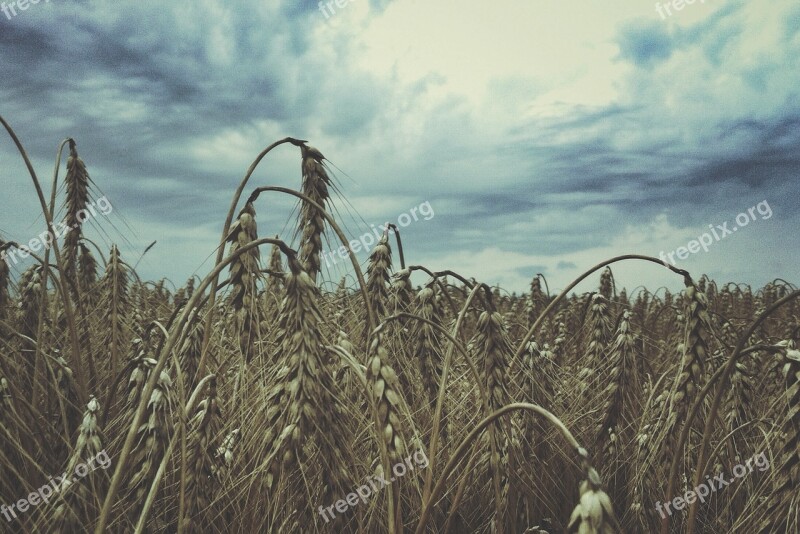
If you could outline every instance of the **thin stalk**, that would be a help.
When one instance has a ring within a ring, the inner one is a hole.
[[[69,295],[63,273],[65,272],[63,260],[56,240],[54,239],[52,245],[53,250],[59,270],[62,274],[58,279],[64,305],[64,310],[69,329],[73,360],[75,365],[75,373],[78,385],[78,400],[83,405],[88,401],[87,392],[87,380],[80,359],[80,345],[75,324],[75,319]],[[55,228],[46,203],[42,189],[35,171],[25,149],[14,131],[1,115],[0,121],[12,139],[23,159],[34,184],[42,211],[45,217],[48,229],[55,235]]]
[[[678,438],[676,446],[676,450],[682,450],[691,430],[692,424],[695,418],[698,414],[700,408],[704,403],[705,398],[712,387],[725,371],[725,366],[722,366],[715,372],[700,391],[697,396],[694,403],[689,411]],[[671,497],[674,493],[679,461],[679,456],[675,455],[671,461],[666,495]],[[742,351],[738,357],[742,357],[752,352],[759,351],[780,350],[779,347],[771,346],[757,345],[748,348]],[[665,526],[662,520],[662,534],[668,533],[669,520]],[[667,532],[663,529],[667,527]]]
[[[388,228],[393,229],[396,240],[398,249],[398,253],[400,262],[401,270],[405,269],[405,262],[403,248],[399,230],[396,225],[392,224],[388,224]]]
[[[368,319],[368,331],[371,332],[376,328],[378,323],[377,318],[371,306],[365,280],[357,258],[349,246],[348,240],[338,224],[328,212],[321,206],[303,193],[287,188],[276,186],[257,187],[251,195],[249,200],[254,202],[261,192],[265,192],[272,191],[285,193],[296,197],[310,204],[317,209],[326,220],[337,235],[347,250],[359,283]]]
[[[464,470],[464,475],[461,482],[458,487],[454,498],[450,505],[450,510],[444,526],[444,534],[448,534],[452,525],[452,521],[459,506],[469,480],[472,474],[472,470],[474,463],[478,457],[477,453],[480,442],[476,440],[469,460]]]
[[[284,138],[284,139],[274,142],[259,153],[246,172],[244,177],[235,191],[223,228],[219,247],[218,247],[215,265],[219,265],[223,259],[226,242],[234,216],[235,211],[240,199],[242,193],[252,175],[263,158],[273,149],[285,143],[290,143],[296,146],[300,146],[307,142],[289,137]],[[203,374],[205,359],[210,341],[210,332],[212,331],[215,309],[217,277],[215,278],[210,292],[209,301],[209,313],[207,314],[200,361],[198,365],[198,373]]]
[[[432,507],[442,492],[449,476],[464,454],[472,441],[476,439],[482,431],[500,417],[508,413],[519,410],[528,410],[541,415],[557,428],[583,461],[587,456],[586,450],[581,447],[572,434],[560,420],[550,412],[537,405],[529,403],[513,403],[502,407],[485,418],[465,437],[447,463],[441,476],[432,491],[428,502],[424,504],[419,523],[416,529],[415,534],[422,534],[430,517]]]
[[[147,517],[157,494],[157,490],[161,479],[165,472],[167,463],[175,444],[178,435],[176,432],[171,439],[165,454],[152,482],[136,527],[135,534],[142,534]],[[180,418],[179,423],[180,427],[178,431],[182,437],[182,441],[185,440],[185,431],[187,420],[193,410],[198,397],[203,388],[206,384],[214,375],[208,375],[199,382],[187,404],[184,412],[184,416]],[[178,523],[178,529],[179,533],[183,529],[182,516],[179,516]],[[185,480],[182,475],[182,492],[185,485]]]
[[[40,303],[40,307],[37,328],[37,341],[42,339],[44,322],[44,316],[47,309],[47,289],[48,285],[49,269],[44,269],[42,276],[42,285],[43,289]],[[64,145],[71,139],[65,139],[58,147],[56,159],[53,179],[51,187],[50,210],[50,217],[53,218],[55,207],[58,178],[62,152]],[[39,373],[39,369],[41,358],[41,349],[42,343],[37,343],[35,352],[33,378],[33,388],[32,401],[35,402],[39,394],[39,382],[35,381]],[[49,248],[46,248],[44,255],[44,263],[46,266],[49,262]]]
[[[426,473],[423,491],[422,503],[424,507],[428,506],[431,498],[431,487],[436,455],[438,447],[438,439],[440,432],[440,423],[444,402],[446,390],[446,383],[453,355],[453,349],[456,343],[452,343],[448,349],[443,362],[441,380],[434,417],[428,456],[430,464]],[[471,302],[478,293],[480,289],[480,285],[475,285],[466,300],[459,314],[455,325],[453,329],[453,340],[458,335]],[[488,406],[488,402],[486,392],[481,389],[484,409]],[[481,384],[484,382],[476,375],[476,383]],[[469,357],[465,354],[465,360],[470,361]]]
[[[167,361],[167,356],[181,340],[185,334],[183,330],[191,311],[196,305],[204,292],[227,266],[241,254],[261,245],[266,244],[275,244],[286,254],[296,255],[296,252],[286,246],[282,241],[271,238],[262,238],[247,244],[216,265],[212,271],[201,283],[184,308],[172,333],[167,339],[159,353],[156,365],[152,371],[141,395],[140,401],[129,429],[114,472],[95,530],[95,534],[102,534],[105,530],[113,503],[115,497],[120,485],[127,460],[130,454],[150,396],[155,387],[156,382]]]
[[[606,266],[619,261],[630,259],[637,259],[652,262],[664,266],[674,273],[681,275],[685,277],[690,275],[687,271],[675,267],[654,257],[635,254],[628,254],[615,257],[604,261],[596,265],[584,273],[567,286],[556,298],[552,300],[530,328],[520,343],[515,355],[515,360],[521,357],[528,343],[543,320],[548,314],[577,284],[596,271]]]
[[[703,436],[697,460],[697,466],[694,477],[694,486],[697,487],[703,474],[702,468],[708,448],[717,412],[725,391],[724,387],[733,372],[736,363],[741,356],[744,345],[763,321],[772,313],[784,304],[800,296],[800,289],[777,301],[763,312],[740,338],[734,351],[729,360],[723,368],[723,371],[719,378],[721,382],[717,390],[711,405],[704,429]],[[687,522],[687,534],[693,534],[697,511],[696,502],[690,504]],[[668,519],[662,522],[662,533],[668,526]],[[688,418],[684,425],[690,425]]]

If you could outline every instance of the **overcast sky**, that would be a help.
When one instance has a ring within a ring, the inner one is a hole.
[[[180,286],[193,273],[206,275],[234,190],[259,150],[286,135],[308,140],[328,158],[340,193],[333,205],[353,238],[428,201],[435,215],[413,221],[402,231],[407,262],[435,269],[449,268],[511,291],[525,290],[534,274],[544,273],[552,289],[562,287],[590,266],[616,254],[672,252],[716,226],[736,227],[736,215],[762,203],[745,226],[676,263],[696,275],[759,285],[778,277],[799,282],[800,114],[800,6],[795,0],[696,2],[661,18],[652,1],[589,2],[574,0],[354,0],[320,11],[317,2],[264,0],[168,2],[133,1],[95,2],[51,0],[0,17],[0,112],[19,134],[48,188],[57,146],[65,137],[73,137],[94,181],[115,207],[111,215],[94,220],[91,234],[105,251],[115,241],[132,264],[154,239],[159,242],[142,260],[137,271],[146,279],[169,278]],[[0,144],[1,238],[24,242],[44,230],[36,195],[19,155],[6,135]],[[245,193],[260,185],[301,186],[299,150],[285,145],[264,159]],[[293,201],[265,193],[257,203],[259,235],[292,238]],[[680,280],[659,267],[636,262],[615,267],[618,285],[679,288]],[[337,282],[343,273],[338,264],[326,269],[325,278]],[[593,289],[597,276],[581,287]]]

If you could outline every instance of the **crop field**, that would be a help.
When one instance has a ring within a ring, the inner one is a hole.
[[[781,278],[760,288],[709,278],[637,252],[580,266],[585,274],[554,292],[543,275],[533,277],[524,295],[488,286],[457,265],[437,272],[415,262],[415,244],[392,225],[377,241],[363,270],[351,251],[353,277],[324,281],[323,250],[349,244],[330,202],[336,185],[324,154],[304,141],[286,137],[259,153],[233,195],[211,268],[186,281],[143,280],[118,246],[100,247],[81,230],[90,205],[99,205],[100,191],[72,139],[62,142],[53,182],[36,172],[12,127],[1,121],[26,164],[48,228],[67,227],[61,238],[47,237],[41,247],[0,240],[2,254],[33,258],[18,272],[0,261],[0,531],[32,533],[126,532],[603,533],[750,533],[799,532],[800,516],[800,370],[798,289]],[[296,190],[250,182],[250,176],[276,146],[297,152]],[[615,284],[614,267],[633,261],[684,284],[681,293],[655,288],[623,288]],[[272,209],[270,199],[288,196],[298,204],[289,229],[258,226],[258,212]]]

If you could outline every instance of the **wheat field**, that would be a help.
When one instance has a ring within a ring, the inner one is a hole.
[[[62,220],[75,230],[43,251],[19,275],[0,261],[0,442],[2,530],[8,532],[354,532],[663,533],[797,532],[800,476],[800,363],[797,288],[781,279],[760,288],[711,280],[639,254],[603,259],[562,291],[551,292],[543,275],[532,278],[529,291],[519,296],[479,282],[455,265],[441,273],[413,263],[415,244],[390,231],[374,246],[364,271],[351,253],[354,277],[325,281],[320,257],[325,243],[349,243],[329,205],[334,186],[323,152],[291,137],[274,143],[260,153],[235,191],[212,269],[172,290],[168,280],[142,280],[117,245],[104,250],[81,232],[81,216],[96,188],[73,140],[63,142],[65,176],[46,188],[10,126],[2,121],[28,167],[48,227]],[[295,148],[301,163],[297,190],[250,184],[251,173],[279,144]],[[638,262],[685,286],[680,293],[616,287],[613,270],[619,262]],[[275,195],[291,195],[300,205],[286,239],[256,223]],[[736,479],[699,500],[688,497],[663,514],[658,507],[719,476]],[[80,470],[87,460],[102,455],[109,462]],[[3,253],[25,246],[0,241]],[[80,472],[68,485],[53,478]]]

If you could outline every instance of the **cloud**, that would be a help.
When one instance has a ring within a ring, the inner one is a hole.
[[[800,76],[799,8],[791,1],[776,1],[766,10],[751,2],[697,3],[663,21],[649,4],[627,0],[612,5],[560,3],[547,6],[506,0],[469,6],[450,0],[423,5],[405,0],[353,2],[327,20],[314,2],[246,1],[231,5],[205,0],[191,4],[52,2],[0,23],[3,115],[16,127],[42,178],[49,174],[57,143],[73,136],[94,180],[124,218],[103,234],[100,246],[129,241],[122,253],[135,258],[154,238],[167,245],[151,251],[141,265],[143,277],[184,280],[213,253],[232,194],[256,155],[268,144],[287,135],[309,140],[327,156],[336,183],[336,214],[353,236],[366,223],[383,222],[426,200],[436,208],[436,218],[404,229],[403,240],[409,262],[464,269],[464,274],[525,291],[533,274],[543,271],[557,286],[612,253],[676,248],[706,225],[768,198],[776,218],[691,263],[713,276],[751,282],[800,275],[800,268],[788,258],[800,239],[785,226],[793,222],[792,199],[799,197],[800,102],[796,89]],[[0,144],[0,177],[14,201],[0,219],[5,236],[21,239],[38,225],[31,216],[39,207],[24,166],[8,141]],[[294,146],[276,148],[259,166],[245,192],[260,184],[300,187],[299,156]],[[291,238],[294,199],[268,194],[257,205],[260,233]],[[620,267],[633,285],[664,282],[648,269]],[[748,261],[757,251],[771,262]]]
[[[637,67],[650,67],[661,61],[668,59],[672,54],[675,43],[667,32],[665,25],[657,21],[649,21],[645,23],[634,23],[627,26],[619,33],[620,58],[633,62]]]

